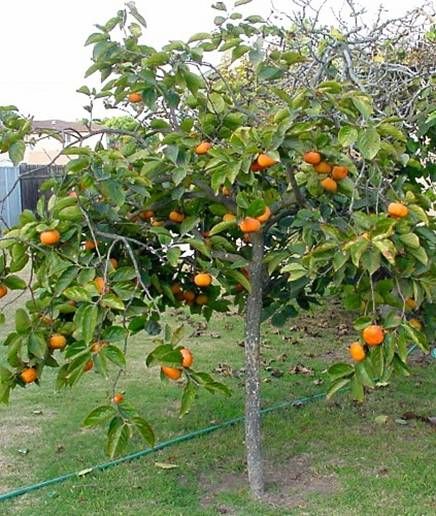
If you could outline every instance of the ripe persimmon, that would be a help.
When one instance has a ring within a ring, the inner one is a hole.
[[[92,250],[96,248],[96,244],[94,240],[87,240],[84,242],[84,246],[85,250]]]
[[[133,92],[129,94],[127,98],[130,103],[138,103],[142,101],[142,94],[138,92]]]
[[[0,285],[0,298],[2,298],[7,295],[8,289],[5,285],[1,284]]]
[[[423,326],[420,320],[416,319],[417,318],[413,318],[408,321],[410,326],[411,326],[417,330],[422,332]]]
[[[250,217],[246,217],[239,223],[239,227],[242,232],[246,234],[253,233],[260,231],[261,227],[261,223],[258,219]]]
[[[180,293],[182,292],[182,288],[180,283],[176,282],[177,283],[173,283],[170,287],[171,292],[175,295]]]
[[[139,216],[141,220],[148,220],[154,217],[155,214],[153,210],[143,210],[139,212]]]
[[[414,310],[417,308],[417,304],[415,300],[414,299],[409,297],[405,301],[405,306],[410,310]]]
[[[106,282],[104,278],[102,277],[96,277],[94,280],[94,284],[97,290],[100,294],[103,294],[105,292],[106,288]]]
[[[180,223],[184,220],[185,216],[184,214],[178,211],[174,210],[169,213],[169,220],[176,223]]]
[[[183,293],[183,299],[188,303],[192,303],[195,299],[196,296],[194,292],[189,290],[184,292]]]
[[[314,170],[318,173],[321,174],[327,174],[331,173],[332,169],[331,165],[325,161],[321,161],[318,165],[314,166]]]
[[[60,240],[61,236],[58,230],[54,229],[53,230],[49,230],[41,232],[40,235],[40,242],[44,245],[53,245],[57,244]]]
[[[231,222],[236,220],[236,216],[232,213],[226,213],[223,217],[223,221],[226,222]]]
[[[309,151],[305,153],[304,152],[303,159],[304,161],[309,164],[314,165],[314,166],[319,164],[320,163],[322,158],[320,153],[315,151]]]
[[[205,305],[208,303],[208,296],[204,294],[199,294],[195,299],[195,303],[200,306]]]
[[[257,220],[262,223],[266,222],[270,217],[272,213],[271,212],[270,208],[267,206],[266,205],[264,212],[260,215],[256,217]]]
[[[30,368],[26,368],[20,373],[20,377],[23,382],[27,384],[32,383],[39,377],[35,368],[29,367]]]
[[[350,345],[349,350],[350,354],[353,360],[357,362],[359,362],[363,361],[366,355],[363,346],[358,342],[354,342]]]
[[[397,202],[393,202],[389,204],[388,209],[388,213],[391,217],[398,218],[403,218],[407,216],[409,212],[408,208],[404,204]]]
[[[258,172],[263,170],[263,167],[259,164],[257,160],[256,160],[251,164],[250,169],[253,172]]]
[[[325,178],[325,179],[321,181],[321,186],[326,190],[330,192],[335,193],[337,190],[337,182],[330,178]]]
[[[113,396],[112,401],[112,403],[116,404],[116,405],[120,404],[124,401],[124,397],[122,393],[117,393]]]
[[[84,367],[84,371],[86,372],[90,370],[94,367],[94,364],[92,359],[90,359],[85,363]]]
[[[212,277],[210,274],[206,273],[199,273],[194,276],[194,283],[199,287],[209,287],[212,282]]]
[[[232,192],[231,188],[227,187],[228,186],[223,186],[222,189],[222,193],[225,197],[229,197],[232,193]]]
[[[168,378],[172,380],[179,380],[182,374],[182,370],[177,368],[163,366],[161,369],[162,373]]]
[[[203,141],[198,145],[197,145],[195,149],[195,153],[198,155],[202,155],[207,154],[212,146],[211,142]]]
[[[185,368],[189,368],[192,366],[193,360],[193,355],[191,351],[187,348],[183,348],[180,350],[180,354],[181,352],[183,358],[182,362],[182,366]]]
[[[337,165],[333,167],[331,174],[332,178],[336,181],[340,181],[348,176],[348,168],[344,166],[339,166]]]
[[[60,334],[54,334],[50,337],[49,342],[49,348],[52,349],[63,349],[66,345],[67,341],[64,335]]]
[[[91,346],[91,351],[94,353],[98,353],[106,346],[105,342],[101,341],[95,341]]]
[[[384,330],[382,326],[376,325],[370,325],[365,328],[362,333],[362,336],[365,342],[370,346],[375,346],[379,345],[383,342],[384,338]]]
[[[278,163],[278,161],[273,159],[269,155],[261,153],[258,157],[257,160],[258,165],[263,169],[269,168],[277,163]]]

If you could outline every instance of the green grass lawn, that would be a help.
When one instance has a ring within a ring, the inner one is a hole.
[[[357,407],[345,393],[330,402],[319,401],[300,407],[290,407],[267,414],[262,418],[268,491],[265,503],[250,501],[246,480],[243,425],[238,425],[171,447],[142,459],[36,491],[11,501],[0,502],[0,514],[55,515],[109,514],[196,515],[232,514],[243,515],[279,515],[283,514],[340,515],[383,514],[432,515],[436,513],[434,493],[436,434],[429,424],[418,420],[408,420],[406,425],[396,421],[405,411],[427,416],[435,413],[434,362],[415,353],[411,378],[395,378],[389,388],[369,394],[366,403]],[[106,460],[104,453],[105,436],[101,429],[81,429],[80,422],[90,410],[109,397],[108,385],[92,371],[72,390],[54,392],[54,372],[48,370],[39,389],[36,385],[14,390],[10,406],[0,408],[0,492],[74,471],[79,471]],[[180,312],[167,315],[171,324],[186,322],[193,334],[183,342],[194,351],[196,369],[207,371],[220,370],[218,377],[234,390],[229,400],[202,392],[191,413],[182,419],[177,416],[181,389],[176,383],[161,384],[158,368],[146,369],[144,360],[153,343],[144,335],[137,335],[129,344],[129,368],[121,383],[126,396],[153,425],[160,441],[243,414],[243,350],[241,346],[242,322],[236,315],[214,319],[208,328],[198,319],[190,319]],[[324,372],[329,363],[346,357],[346,347],[353,335],[349,318],[331,304],[318,312],[292,321],[282,332],[265,325],[263,348],[263,406],[322,391],[326,388]],[[141,440],[134,440],[128,452],[142,449]],[[155,463],[176,465],[175,469],[164,469]],[[387,415],[386,423],[377,423],[375,417]],[[223,375],[232,370],[233,376]]]

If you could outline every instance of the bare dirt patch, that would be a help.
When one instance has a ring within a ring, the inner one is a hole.
[[[266,487],[266,492],[263,498],[265,504],[275,507],[295,508],[304,507],[310,494],[323,494],[327,495],[339,490],[337,479],[334,474],[319,475],[311,466],[310,456],[306,453],[289,458],[286,462],[278,464],[268,462],[265,467]],[[200,479],[200,483],[204,486],[207,493],[202,498],[201,502],[204,507],[216,504],[216,496],[227,491],[235,491],[246,490],[248,486],[246,471],[239,473],[220,475],[218,482],[211,483],[210,479]],[[232,510],[220,505],[219,512],[232,514]]]

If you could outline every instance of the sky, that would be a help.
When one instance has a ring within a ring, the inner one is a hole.
[[[85,96],[78,94],[75,90],[86,82],[83,78],[85,70],[91,65],[90,57],[91,47],[84,47],[84,42],[96,23],[104,23],[125,5],[123,0],[1,0],[0,51],[0,105],[16,105],[24,115],[32,115],[37,119],[53,118],[71,121],[87,116],[82,107],[86,100]],[[144,42],[157,48],[169,40],[188,39],[193,33],[211,30],[213,17],[220,13],[210,8],[211,0],[136,0],[137,7],[147,20],[148,28],[144,35]],[[271,0],[254,0],[238,9],[244,14],[268,14],[271,7]],[[418,4],[421,0],[384,0],[383,5],[396,16]],[[277,8],[284,10],[292,9],[293,0],[272,0]],[[380,0],[364,0],[364,4],[368,11],[374,12]],[[337,9],[339,4],[337,0],[326,0]],[[232,5],[234,0],[224,0],[228,5]]]

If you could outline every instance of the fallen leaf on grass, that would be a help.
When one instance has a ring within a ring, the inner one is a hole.
[[[92,472],[93,470],[92,466],[91,468],[87,468],[80,471],[76,474],[80,477],[84,476]]]
[[[21,449],[17,449],[18,453],[22,454],[23,455],[27,455],[30,451],[31,450],[27,448],[23,448]]]
[[[387,415],[380,415],[376,417],[375,418],[375,422],[378,424],[385,424],[388,420],[389,419]]]
[[[41,410],[33,410],[32,413],[34,415],[42,415],[43,413],[43,411]]]
[[[395,423],[402,425],[408,425],[408,424],[407,420],[401,418],[397,418],[396,420],[395,418]]]
[[[155,462],[154,465],[159,468],[166,470],[178,468],[179,466],[175,464],[159,462]]]
[[[312,376],[314,373],[313,369],[307,367],[302,364],[297,364],[297,365],[290,369],[289,368],[289,373],[292,374],[300,374],[310,376]]]

